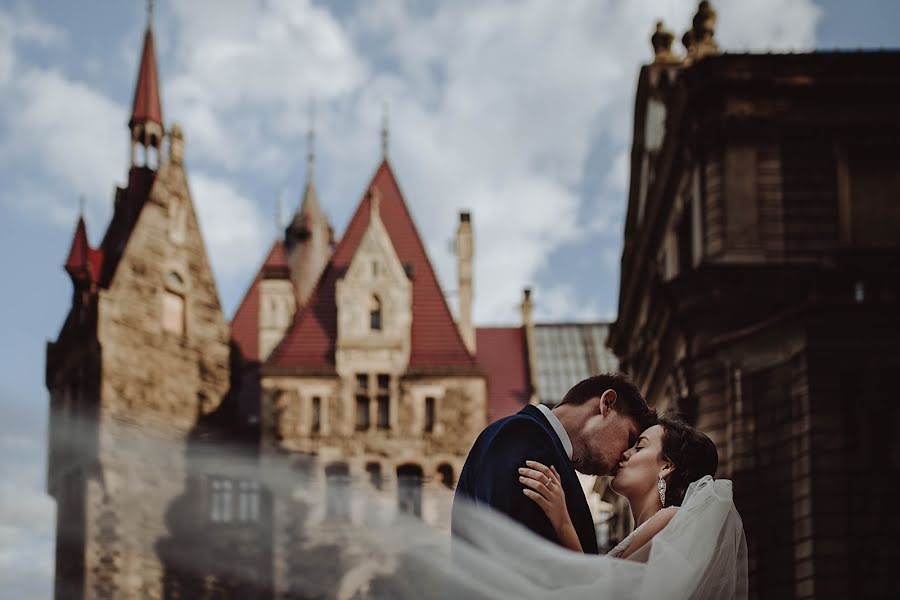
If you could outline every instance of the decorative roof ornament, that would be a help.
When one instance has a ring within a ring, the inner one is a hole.
[[[692,20],[692,28],[683,35],[682,42],[687,52],[686,62],[693,62],[705,56],[717,54],[721,52],[719,47],[714,38],[714,34],[717,17],[717,13],[707,0],[703,0],[699,4],[697,12]]]
[[[665,28],[662,19],[656,23],[656,29],[651,38],[651,42],[654,52],[654,59],[653,64],[668,63],[676,63],[681,62],[679,58],[673,54],[671,47],[674,39],[674,34]]]

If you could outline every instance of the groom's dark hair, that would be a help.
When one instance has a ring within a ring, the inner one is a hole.
[[[580,382],[571,388],[559,404],[580,405],[594,397],[600,397],[607,390],[612,389],[616,394],[616,401],[614,405],[614,410],[634,420],[642,430],[657,424],[657,413],[647,405],[646,401],[638,388],[626,375],[619,373],[614,374],[603,374],[590,377]]]

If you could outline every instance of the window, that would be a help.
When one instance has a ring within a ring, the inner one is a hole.
[[[383,480],[381,466],[378,462],[370,462],[366,464],[366,471],[369,477],[370,484],[377,490],[381,490],[383,486]]]
[[[422,485],[423,476],[421,467],[417,465],[402,465],[397,469],[398,489],[398,512],[413,515],[421,517]]]
[[[319,433],[321,429],[321,397],[316,396],[312,398],[312,408],[311,431],[314,433]]]
[[[370,329],[373,331],[380,331],[382,328],[382,322],[381,303],[377,296],[372,295],[369,308],[370,312]]]
[[[361,431],[364,430],[368,430],[370,426],[369,409],[369,397],[366,395],[357,395],[356,400],[356,429]]]
[[[222,477],[213,477],[210,481],[210,492],[209,517],[211,521],[220,523],[241,522],[257,522],[260,517],[260,486],[257,481],[249,480],[233,480]]]
[[[387,374],[379,374],[372,376],[365,374],[356,374],[356,430],[368,430],[371,425],[371,414],[376,420],[376,426],[380,429],[390,429],[391,425],[390,409],[391,385],[391,376]],[[373,416],[371,412],[374,403],[375,414]],[[375,388],[371,387],[374,382]]]
[[[430,433],[434,431],[435,417],[435,403],[436,401],[434,397],[425,397],[425,416],[424,431]]]
[[[377,424],[379,428],[384,429],[390,428],[390,376],[386,374],[377,374]]]
[[[237,516],[239,521],[246,522],[255,522],[259,520],[259,485],[256,481],[246,480],[242,480],[238,482],[238,489]]]
[[[447,488],[453,490],[453,469],[451,465],[444,463],[439,466],[437,470],[440,477],[441,483]]]
[[[185,327],[184,304],[184,296],[166,289],[163,293],[162,327],[165,331],[179,335],[183,335]]]
[[[380,395],[377,398],[377,424],[379,429],[390,429],[389,397]]]
[[[231,522],[233,518],[232,509],[232,483],[230,480],[221,478],[212,478],[210,485],[210,493],[211,497],[209,519],[214,522]]]
[[[178,335],[183,335],[185,331],[185,311],[184,280],[178,273],[171,271],[165,277],[165,284],[166,288],[163,292],[162,303],[162,324],[163,330]]]

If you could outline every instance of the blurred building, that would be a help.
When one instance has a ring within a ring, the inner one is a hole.
[[[900,409],[892,379],[900,369],[900,115],[896,107],[900,84],[900,52],[819,52],[795,54],[721,54],[714,40],[715,12],[703,1],[685,39],[686,57],[673,56],[671,35],[661,25],[652,39],[656,60],[641,69],[638,81],[618,317],[610,336],[611,347],[658,409],[682,411],[715,441],[720,451],[720,475],[734,480],[735,497],[748,534],[752,596],[759,598],[894,597],[892,569],[898,558],[893,500],[900,469]]]
[[[229,325],[223,314],[188,186],[182,128],[164,123],[152,28],[147,25],[129,126],[132,151],[127,185],[116,190],[114,214],[98,248],[90,246],[84,221],[79,218],[65,267],[75,285],[71,308],[57,340],[48,344],[46,381],[51,397],[47,491],[57,500],[56,598],[114,598],[301,597],[334,595],[345,573],[365,558],[351,525],[389,526],[406,514],[447,529],[455,479],[476,436],[490,421],[513,413],[529,402],[557,403],[572,384],[598,371],[615,370],[615,359],[606,348],[607,323],[534,324],[530,291],[524,293],[521,326],[476,328],[472,321],[474,240],[471,213],[460,213],[456,234],[458,317],[453,317],[387,157],[386,132],[384,154],[343,235],[337,238],[321,207],[314,182],[312,147],[302,203],[281,238],[274,241]]]

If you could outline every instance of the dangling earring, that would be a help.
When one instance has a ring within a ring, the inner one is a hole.
[[[658,490],[662,506],[665,507],[666,483],[666,481],[661,474],[658,477]]]

